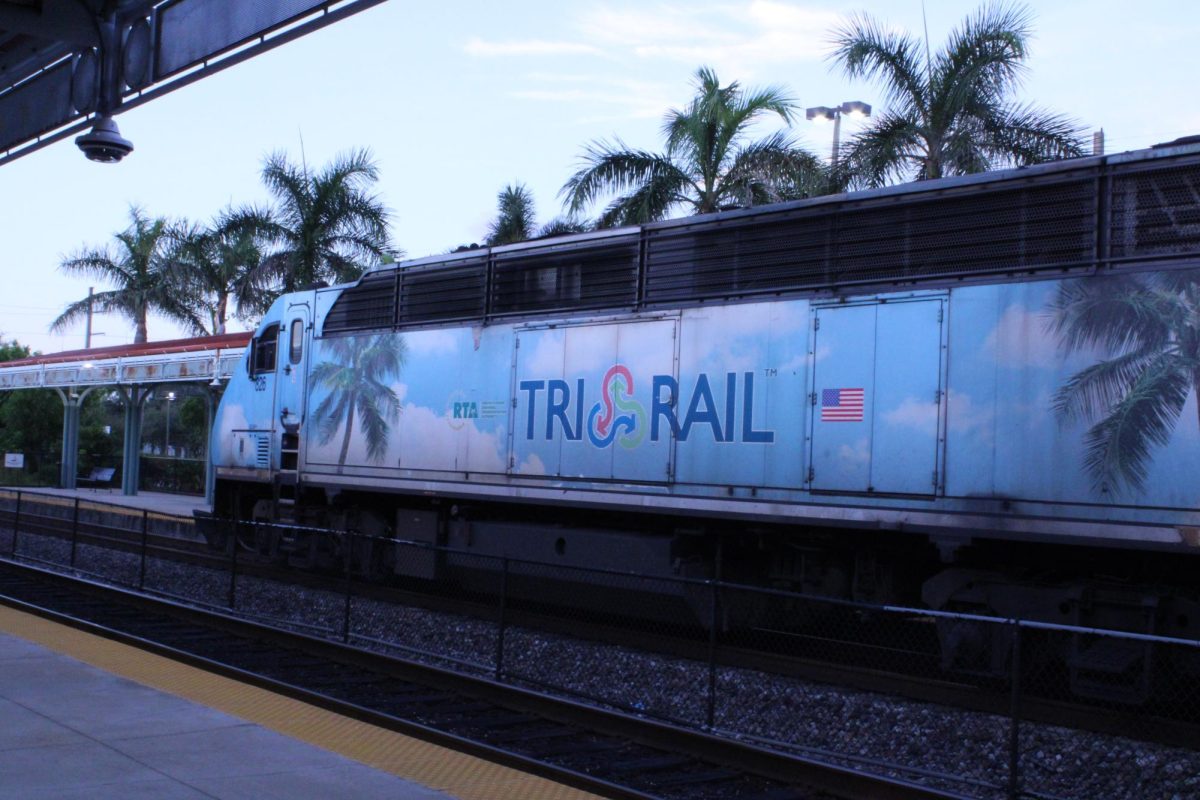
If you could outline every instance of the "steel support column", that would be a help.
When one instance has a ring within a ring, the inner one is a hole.
[[[96,387],[90,387],[79,393],[72,386],[65,390],[56,388],[64,407],[61,462],[60,469],[60,488],[75,489],[77,484],[80,410],[84,398]]]
[[[116,388],[124,403],[124,437],[123,448],[122,493],[126,495],[137,495],[140,472],[140,453],[142,422],[142,416],[145,402],[153,390],[137,385],[126,387],[120,386]]]

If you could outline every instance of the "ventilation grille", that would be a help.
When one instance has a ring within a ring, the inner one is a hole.
[[[270,465],[270,439],[266,436],[260,435],[255,437],[255,460],[256,468],[261,469],[269,469]]]
[[[441,263],[430,268],[411,268],[400,271],[400,298],[398,324],[415,323],[439,320],[458,320],[482,317],[485,311],[487,260],[485,256],[459,262]]]
[[[911,201],[809,208],[769,221],[738,221],[720,228],[679,232],[671,229],[651,232],[647,247],[646,302],[670,302],[799,289],[829,288],[858,283],[898,283],[941,277],[1065,268],[1091,263],[1095,255],[1095,194],[1092,180],[1080,180],[1050,186]]]
[[[1111,255],[1115,260],[1150,258],[1200,253],[1200,164],[1171,169],[1147,170],[1113,176],[1112,185],[1112,228],[1110,241]]]
[[[638,258],[638,237],[632,236],[606,240],[603,244],[547,252],[527,251],[500,254],[495,257],[491,299],[493,313],[504,314],[553,310],[606,308],[632,306],[636,301]]]
[[[397,288],[396,268],[369,273],[364,276],[359,283],[344,290],[326,316],[323,328],[323,333],[332,333],[392,327],[395,323]]]

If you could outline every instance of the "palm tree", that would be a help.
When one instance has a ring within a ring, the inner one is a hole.
[[[534,198],[528,188],[522,183],[506,185],[497,196],[498,216],[489,226],[489,230],[485,242],[489,247],[520,242],[533,238],[535,229]]]
[[[824,190],[825,176],[816,157],[800,149],[783,130],[756,141],[747,141],[749,126],[764,116],[777,115],[786,125],[790,125],[798,104],[777,87],[744,91],[736,81],[722,88],[713,69],[702,67],[696,74],[696,95],[686,109],[669,111],[662,124],[667,146],[664,154],[631,149],[618,139],[612,144],[597,140],[587,147],[580,169],[566,182],[561,193],[570,212],[576,214],[603,195],[618,193],[598,219],[598,227],[641,223],[661,219],[678,207],[697,213],[709,213],[729,205],[749,206],[778,200],[780,185],[809,186],[813,194]]]
[[[330,391],[315,409],[314,416],[318,427],[320,444],[327,444],[344,425],[344,431],[338,462],[339,474],[345,464],[357,414],[359,431],[366,437],[368,458],[378,463],[385,455],[390,424],[398,420],[401,408],[399,398],[386,381],[399,374],[406,359],[406,345],[402,336],[389,334],[371,336],[352,336],[329,339],[326,343],[333,359],[319,364],[312,371],[312,388],[322,387]]]
[[[892,179],[926,179],[980,172],[1006,165],[1023,165],[1082,154],[1078,125],[1066,117],[1008,100],[1023,76],[1031,32],[1031,14],[1022,5],[986,4],[965,20],[936,55],[929,52],[928,43],[892,29],[864,14],[853,16],[833,34],[832,60],[841,66],[847,77],[874,79],[882,84],[891,108],[873,118],[873,124],[846,143],[842,164],[852,182],[877,187]]]
[[[125,230],[114,235],[118,245],[115,252],[107,247],[82,250],[61,262],[60,269],[66,272],[113,283],[118,288],[100,292],[70,304],[50,325],[51,332],[61,331],[86,318],[90,312],[120,314],[130,319],[135,325],[134,344],[147,342],[147,316],[150,311],[157,311],[198,333],[203,332],[203,324],[189,306],[188,298],[180,285],[165,253],[167,242],[167,224],[164,218],[151,219],[140,208],[130,207],[131,225]]]
[[[310,175],[306,165],[293,165],[283,153],[275,153],[267,158],[262,173],[262,179],[277,202],[272,210],[247,209],[234,216],[230,224],[254,231],[277,248],[264,257],[263,269],[285,293],[319,281],[344,282],[357,279],[366,267],[381,260],[390,253],[388,228],[390,212],[371,190],[380,174],[368,150],[356,150],[339,156],[321,171]]]
[[[531,239],[585,232],[589,229],[588,225],[571,217],[557,217],[539,228],[536,224],[533,195],[523,183],[506,185],[497,196],[498,213],[496,218],[489,226],[489,231],[484,243],[493,246],[517,243]]]
[[[186,287],[195,305],[207,312],[206,334],[219,335],[225,333],[232,300],[238,318],[245,319],[264,312],[274,298],[274,294],[260,285],[263,275],[262,265],[263,257],[258,238],[253,231],[237,225],[234,214],[227,212],[209,227],[181,224],[170,231],[172,246],[169,257],[177,273],[177,277]]]
[[[1086,436],[1085,464],[1098,489],[1126,487],[1140,491],[1147,477],[1151,446],[1166,446],[1190,392],[1200,393],[1200,270],[1182,272],[1160,272],[1086,279],[1062,283],[1052,305],[1054,313],[1051,325],[1065,349],[1088,352],[1102,348],[1112,355],[1074,374],[1057,393],[1053,404],[1062,419],[1083,419],[1092,424]]]

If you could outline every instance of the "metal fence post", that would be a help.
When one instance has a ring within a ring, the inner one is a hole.
[[[15,558],[17,550],[17,538],[19,529],[22,494],[19,489],[17,492],[13,524],[13,532],[11,544],[12,550],[11,555]]]
[[[231,550],[230,581],[228,593],[228,608],[233,611],[235,607],[236,595],[237,557],[239,547],[238,540],[238,529],[242,523],[236,519],[233,523],[233,545]],[[253,522],[252,525],[256,526],[258,522]]]
[[[509,567],[509,559],[505,556],[502,560],[502,568],[500,596],[494,678],[498,681],[502,680],[503,671],[504,649],[506,626],[506,613]]]
[[[351,562],[354,551],[354,533],[347,529],[346,534],[348,544],[344,561],[345,596],[344,601],[343,626],[343,643],[349,643],[350,636],[352,584],[351,571]]]
[[[147,559],[148,539],[148,510],[143,510],[143,514],[141,530],[140,563],[139,571],[138,588],[140,592],[144,589]]]
[[[1021,628],[1019,620],[1012,620],[1012,656],[1010,710],[1009,767],[1007,796],[1011,800],[1017,800],[1020,796],[1020,776],[1019,729],[1022,675],[1021,654]]]
[[[72,569],[75,567],[76,561],[79,515],[79,498],[75,497],[73,504],[73,514],[71,536],[71,546],[69,564]]]
[[[718,606],[719,598],[719,585],[717,581],[710,579],[710,607],[708,655],[708,689],[705,727],[710,730],[714,727],[715,717],[716,675],[716,655],[719,612]]]

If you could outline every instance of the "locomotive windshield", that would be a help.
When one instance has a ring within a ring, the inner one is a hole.
[[[259,336],[255,338],[253,345],[251,367],[252,375],[274,372],[276,364],[277,343],[279,332],[279,324],[271,324],[265,328]]]

